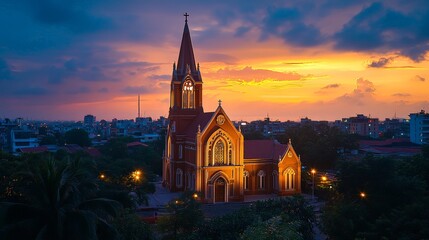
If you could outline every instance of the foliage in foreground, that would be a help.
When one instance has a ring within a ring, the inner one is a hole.
[[[298,239],[308,240],[313,239],[312,225],[315,219],[313,209],[307,205],[303,198],[298,196],[283,198],[277,200],[259,201],[249,206],[221,217],[214,218],[203,223],[193,235],[187,239],[247,239],[251,236],[255,236],[249,239]],[[285,237],[289,236],[291,238],[282,238],[281,236]]]
[[[90,172],[95,166],[89,161],[73,160],[60,162],[51,159],[38,162],[33,168],[28,169],[20,174],[21,185],[17,191],[22,197],[21,202],[0,202],[0,235],[4,239],[93,239],[97,238],[110,239],[116,239],[117,230],[109,223],[117,214],[121,206],[118,202],[101,198],[95,198],[97,189],[94,177]]]
[[[427,207],[429,203],[429,157],[424,147],[424,155],[397,159],[368,157],[361,162],[345,161],[339,166],[338,185],[338,196],[326,205],[322,219],[324,231],[329,235],[330,239],[429,239],[429,211]],[[359,192],[364,192],[366,197],[360,197]]]

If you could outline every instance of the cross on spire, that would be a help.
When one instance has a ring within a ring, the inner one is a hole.
[[[186,24],[188,20],[187,19],[189,15],[186,11],[184,15],[185,17],[185,22]]]
[[[222,102],[223,101],[219,99],[218,104],[219,102],[219,106],[221,106]]]

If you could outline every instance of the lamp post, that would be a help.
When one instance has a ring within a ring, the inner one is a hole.
[[[314,196],[315,184],[314,180],[316,171],[317,170],[313,169],[311,170],[312,178],[312,200],[314,200]]]

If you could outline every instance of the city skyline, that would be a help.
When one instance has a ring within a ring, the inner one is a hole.
[[[30,2],[4,4],[0,7],[2,32],[0,38],[0,117],[48,120],[82,120],[84,115],[93,114],[99,119],[131,119],[137,116],[137,94],[141,95],[141,113],[154,118],[168,115],[171,72],[179,50],[185,12],[189,12],[189,23],[196,61],[200,63],[201,74],[204,82],[203,99],[205,111],[215,111],[219,98],[232,120],[259,120],[269,115],[271,119],[296,121],[304,116],[314,120],[332,120],[363,114],[382,119],[395,117],[406,118],[408,114],[429,109],[429,71],[428,51],[429,45],[429,4],[424,1],[407,2],[398,0],[387,2],[363,1],[356,3],[337,1],[299,1],[264,3],[257,1],[214,2],[185,1],[180,4],[155,1],[131,1],[124,3],[112,1],[100,1],[64,3],[53,1],[42,1],[37,5]]]

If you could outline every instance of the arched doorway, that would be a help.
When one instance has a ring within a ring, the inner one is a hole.
[[[221,177],[217,179],[215,183],[215,202],[225,202],[226,200],[226,181]]]

